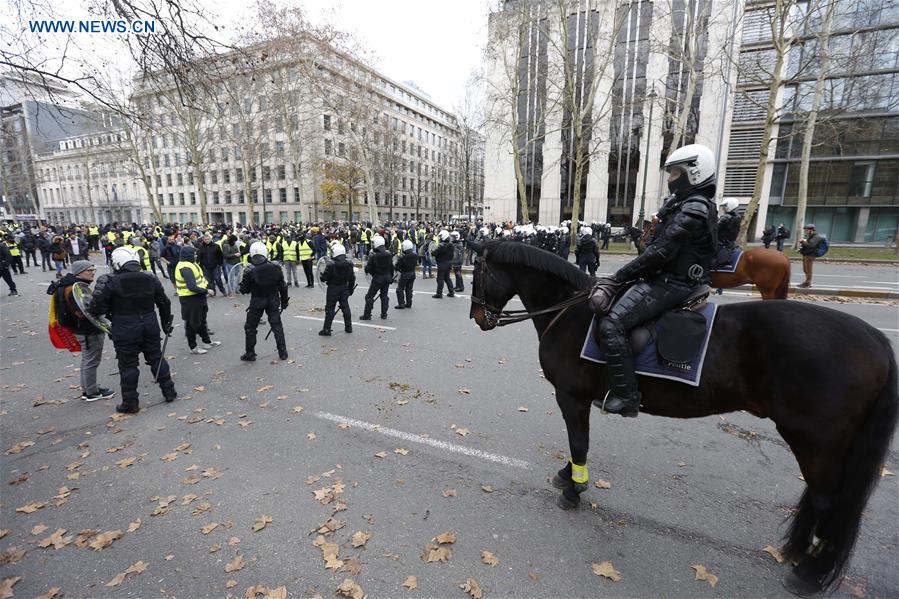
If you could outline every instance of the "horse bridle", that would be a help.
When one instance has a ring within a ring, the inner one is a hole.
[[[499,307],[492,306],[486,302],[486,298],[479,297],[475,294],[474,285],[470,297],[472,303],[483,307],[486,322],[491,328],[504,326],[520,322],[544,315],[558,312],[557,316],[550,322],[549,326],[544,329],[544,333],[553,325],[567,308],[587,300],[590,294],[590,289],[580,291],[569,298],[548,308],[532,312],[525,310],[505,310]],[[483,255],[476,259],[480,262],[478,270],[477,287],[479,293],[483,294],[486,288],[485,284],[487,275],[498,285],[503,286],[493,273],[489,271],[486,260],[488,251],[485,247]]]

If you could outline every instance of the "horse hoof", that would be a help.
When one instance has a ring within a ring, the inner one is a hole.
[[[815,581],[811,581],[803,578],[796,574],[794,570],[790,570],[782,579],[782,584],[791,594],[801,597],[813,597],[819,595],[824,589]]]
[[[567,489],[572,486],[573,482],[569,479],[566,479],[560,476],[557,472],[552,479],[551,483],[554,488],[562,490]]]
[[[580,495],[573,493],[569,494],[570,489],[565,489],[559,496],[557,500],[557,505],[564,510],[569,510],[576,509],[580,502]]]

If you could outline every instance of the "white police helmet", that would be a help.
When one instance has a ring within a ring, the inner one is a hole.
[[[716,172],[716,163],[715,156],[709,148],[700,144],[690,144],[677,149],[669,155],[665,163],[665,170],[670,172],[671,168],[680,168],[685,176],[691,188],[715,182]]]
[[[446,230],[441,230],[439,233],[439,237],[441,241],[445,241],[449,239],[450,237],[450,233]]]
[[[562,226],[560,229],[563,234],[568,234],[569,232],[569,228],[566,226]]]
[[[502,236],[504,237],[508,237],[511,236],[512,232],[510,230],[506,229],[505,228],[502,232]]]
[[[721,207],[725,213],[730,213],[734,211],[739,205],[739,201],[734,198],[727,198],[722,202]]]
[[[486,227],[482,227],[480,230],[480,234],[483,236],[485,236],[489,235],[489,229]]]
[[[379,235],[374,235],[376,236],[373,236],[371,241],[372,243],[372,247],[375,248],[383,247],[385,244],[385,240],[383,237]]]
[[[346,250],[344,246],[339,243],[336,243],[331,246],[331,251],[332,257],[342,256],[346,256]]]
[[[268,257],[268,252],[267,248],[265,244],[259,241],[258,241],[251,244],[249,250],[249,255],[252,259],[253,256],[259,256]]]
[[[592,236],[593,232],[592,228],[591,228],[587,226],[582,226],[580,229],[580,234],[584,236]]]
[[[459,240],[460,238],[460,233],[457,231],[452,231],[451,236],[453,240]]]
[[[403,251],[413,250],[414,249],[414,245],[411,240],[407,240],[402,241],[401,247]]]
[[[139,256],[137,251],[131,247],[121,246],[112,251],[111,259],[114,270],[119,270],[126,264],[130,262],[139,262]]]

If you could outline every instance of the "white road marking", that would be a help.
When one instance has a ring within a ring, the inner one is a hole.
[[[375,325],[353,321],[352,324],[355,326],[367,327],[372,328],[390,330],[395,330],[397,328],[383,325]],[[319,322],[324,322],[324,317],[320,318],[316,317],[305,316],[299,315],[293,315],[294,319],[295,318],[311,320]],[[343,323],[342,319],[340,322]]]
[[[877,330],[879,330],[885,332],[899,332],[899,329],[883,328],[881,328]]]
[[[420,435],[397,430],[379,425],[337,415],[325,412],[318,412],[314,414],[318,418],[363,429],[371,432],[375,432],[406,441],[430,446],[439,449],[478,458],[497,463],[522,469],[530,469],[530,464],[525,461],[509,457],[430,438]]]

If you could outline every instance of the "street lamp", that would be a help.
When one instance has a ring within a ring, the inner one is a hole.
[[[646,152],[644,160],[643,181],[641,195],[640,208],[638,216],[638,226],[642,231],[645,213],[645,203],[647,179],[649,159],[649,151],[651,136],[652,119],[654,103],[657,96],[654,85],[647,97],[650,103],[649,108],[649,112],[648,123],[646,127]]]

